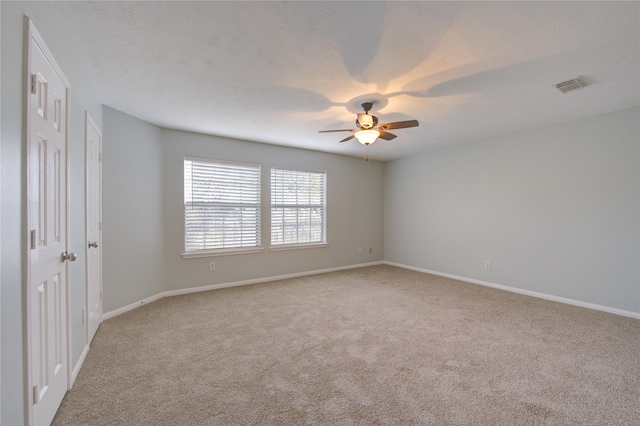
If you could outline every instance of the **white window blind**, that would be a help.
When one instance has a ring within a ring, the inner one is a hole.
[[[184,161],[184,189],[185,253],[244,248],[255,248],[260,246],[260,165],[219,162],[186,157]]]
[[[325,200],[326,186],[326,173],[300,171],[272,168],[271,173],[271,245],[326,243],[326,204]]]

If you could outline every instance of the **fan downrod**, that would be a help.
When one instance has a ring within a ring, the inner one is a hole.
[[[369,114],[367,113],[372,109],[373,103],[371,102],[365,102],[361,104],[362,107],[365,112],[365,113]]]

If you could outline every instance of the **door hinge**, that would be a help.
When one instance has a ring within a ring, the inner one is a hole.
[[[100,297],[101,301],[103,297],[103,291],[104,290],[100,289]]]
[[[31,249],[34,250],[36,249],[36,230],[31,230],[30,233],[30,241]]]
[[[102,161],[102,153],[99,153],[99,161]]]
[[[32,389],[33,404],[35,405],[39,402],[38,393],[38,385],[34,385]]]
[[[37,92],[37,76],[36,74],[32,74],[31,77],[31,92],[32,94],[36,94]]]
[[[99,222],[99,231],[102,231],[102,222]]]

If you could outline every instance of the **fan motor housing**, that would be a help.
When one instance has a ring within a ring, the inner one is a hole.
[[[375,116],[366,113],[364,114],[358,114],[357,117],[356,124],[358,128],[365,129],[370,129],[377,125],[379,119]]]

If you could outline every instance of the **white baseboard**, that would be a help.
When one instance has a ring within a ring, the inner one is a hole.
[[[160,299],[163,297],[164,293],[160,293],[153,296],[148,297],[144,299],[125,306],[109,312],[104,313],[102,317],[103,321],[119,315],[129,311],[137,308],[145,304],[147,304]]]
[[[85,346],[81,355],[73,370],[71,377],[71,381],[69,384],[69,390],[72,388],[84,362],[86,358],[89,351],[90,346],[89,344],[85,345]]]
[[[411,266],[388,261],[383,261],[384,264],[425,273],[444,277],[498,289],[552,301],[581,307],[633,318],[640,319],[640,313],[581,301],[547,294],[503,285],[450,274]]]
[[[352,265],[296,273],[240,281],[196,287],[167,291],[163,293],[164,297],[173,296],[218,289],[250,285],[281,280],[300,277],[320,274],[344,270],[373,266],[383,264],[383,260],[382,261],[374,262]]]
[[[202,286],[175,290],[171,290],[163,292],[117,309],[103,314],[103,320],[109,319],[144,305],[160,299],[164,297],[168,297],[226,288],[243,286],[294,278],[313,275],[378,265],[384,264],[384,261],[371,262],[310,271],[254,279]]]

